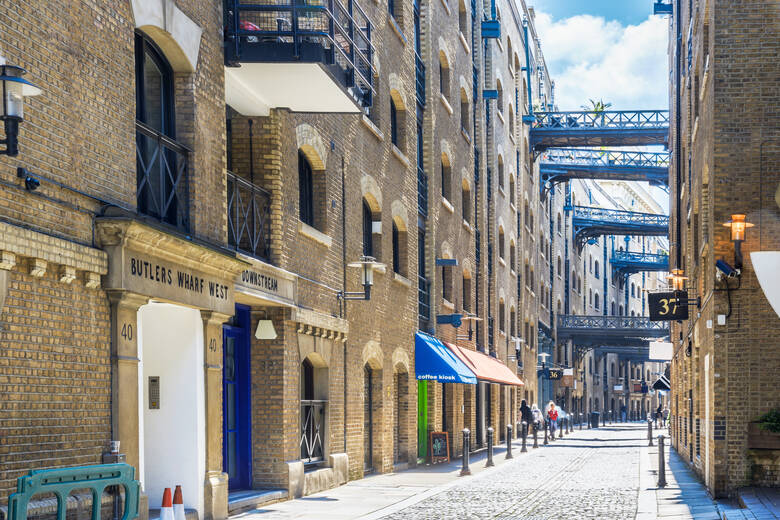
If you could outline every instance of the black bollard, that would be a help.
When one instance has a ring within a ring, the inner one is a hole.
[[[653,446],[653,442],[652,438],[653,434],[653,428],[652,421],[648,418],[647,424],[648,446]]]
[[[532,448],[536,449],[536,448],[540,447],[538,445],[538,428],[536,423],[534,423],[533,430],[533,444]]]
[[[612,410],[609,410],[606,417],[606,424],[610,424],[611,419],[612,415]]]
[[[580,411],[579,416],[580,421],[579,423],[579,427],[580,431],[583,430],[583,415]]]
[[[516,435],[519,440],[523,434],[524,433],[522,428],[521,421],[518,421],[516,424]]]
[[[591,414],[587,414],[586,412],[586,420],[588,429],[591,429],[592,425],[592,411]]]
[[[463,438],[462,470],[461,468],[460,476],[464,476],[471,475],[469,464],[470,438],[470,432],[468,428],[465,428],[462,430]]]
[[[487,432],[487,456],[486,467],[494,466],[493,457],[493,437],[494,431],[492,427],[488,427]]]
[[[563,419],[562,419],[558,422],[558,426],[559,434],[558,438],[561,439],[563,438]]]
[[[664,435],[659,433],[658,438],[658,449],[659,457],[658,480],[657,485],[660,489],[667,485],[665,475],[664,442]]]
[[[512,425],[507,425],[506,428],[507,449],[506,454],[506,459],[513,459],[512,448]]]
[[[544,422],[544,427],[545,429],[544,434],[544,438],[543,445],[547,445],[549,444],[548,439],[548,424],[546,420]]]
[[[521,439],[522,437],[521,453],[526,453],[527,451],[526,441],[527,433],[527,424],[526,422],[522,422],[521,427]]]

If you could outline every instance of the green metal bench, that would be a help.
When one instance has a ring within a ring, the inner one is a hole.
[[[72,491],[86,489],[92,493],[92,520],[100,520],[103,492],[110,486],[123,486],[125,493],[125,508],[120,520],[132,520],[138,517],[140,483],[134,477],[134,468],[128,464],[119,463],[100,465],[31,471],[27,476],[19,477],[17,483],[17,492],[9,496],[8,520],[26,520],[28,504],[35,495],[54,493],[57,500],[57,520],[66,520],[67,500]]]

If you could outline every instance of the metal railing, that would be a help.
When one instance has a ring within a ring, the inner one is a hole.
[[[270,192],[243,179],[232,172],[227,172],[228,241],[230,246],[236,250],[267,261],[270,255]]]
[[[365,13],[355,0],[346,0],[346,6],[339,0],[301,0],[279,1],[226,0],[226,60],[229,65],[235,65],[246,59],[244,48],[248,46],[288,44],[291,48],[290,61],[297,61],[313,45],[319,45],[325,52],[325,64],[338,65],[343,71],[342,83],[347,87],[358,89],[353,94],[365,106],[369,106],[374,92],[371,36],[372,24]],[[271,61],[281,61],[278,56],[273,56]]]
[[[137,208],[139,213],[152,217],[186,232],[189,228],[188,162],[190,150],[169,137],[136,120],[137,198]]]
[[[596,329],[609,330],[631,330],[640,333],[644,331],[650,331],[661,332],[668,331],[668,327],[665,322],[660,322],[652,321],[647,317],[605,316],[571,315],[558,315],[557,322],[558,328],[575,329],[588,329],[592,330]]]
[[[665,266],[668,267],[669,262],[669,258],[668,254],[658,254],[638,252],[618,251],[613,251],[611,261],[613,267],[619,267],[644,264],[661,267]]]
[[[306,464],[320,463],[324,457],[323,444],[323,440],[325,412],[327,401],[323,400],[301,400],[301,437],[300,444],[302,461]]]
[[[601,223],[605,222],[617,224],[626,224],[656,226],[669,226],[669,217],[665,215],[649,213],[636,212],[621,210],[582,206],[574,206],[573,220],[597,222]]]
[[[624,129],[667,128],[669,124],[669,110],[641,110],[639,111],[606,111],[602,112],[586,111],[542,112],[535,113],[536,120],[533,124],[532,128],[577,129]]]
[[[670,152],[623,151],[571,148],[556,148],[547,150],[541,154],[541,163],[562,164],[600,166],[657,167],[663,167],[668,168],[670,163]]]

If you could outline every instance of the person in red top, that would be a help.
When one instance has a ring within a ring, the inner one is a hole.
[[[548,406],[547,416],[549,423],[550,431],[553,438],[554,438],[557,428],[558,412],[555,406],[554,402],[551,401]]]

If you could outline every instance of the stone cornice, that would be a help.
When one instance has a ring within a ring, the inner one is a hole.
[[[193,242],[129,218],[102,217],[95,220],[96,242],[102,247],[119,247],[142,253],[146,253],[183,266],[221,277],[234,277],[251,265],[233,255]]]

